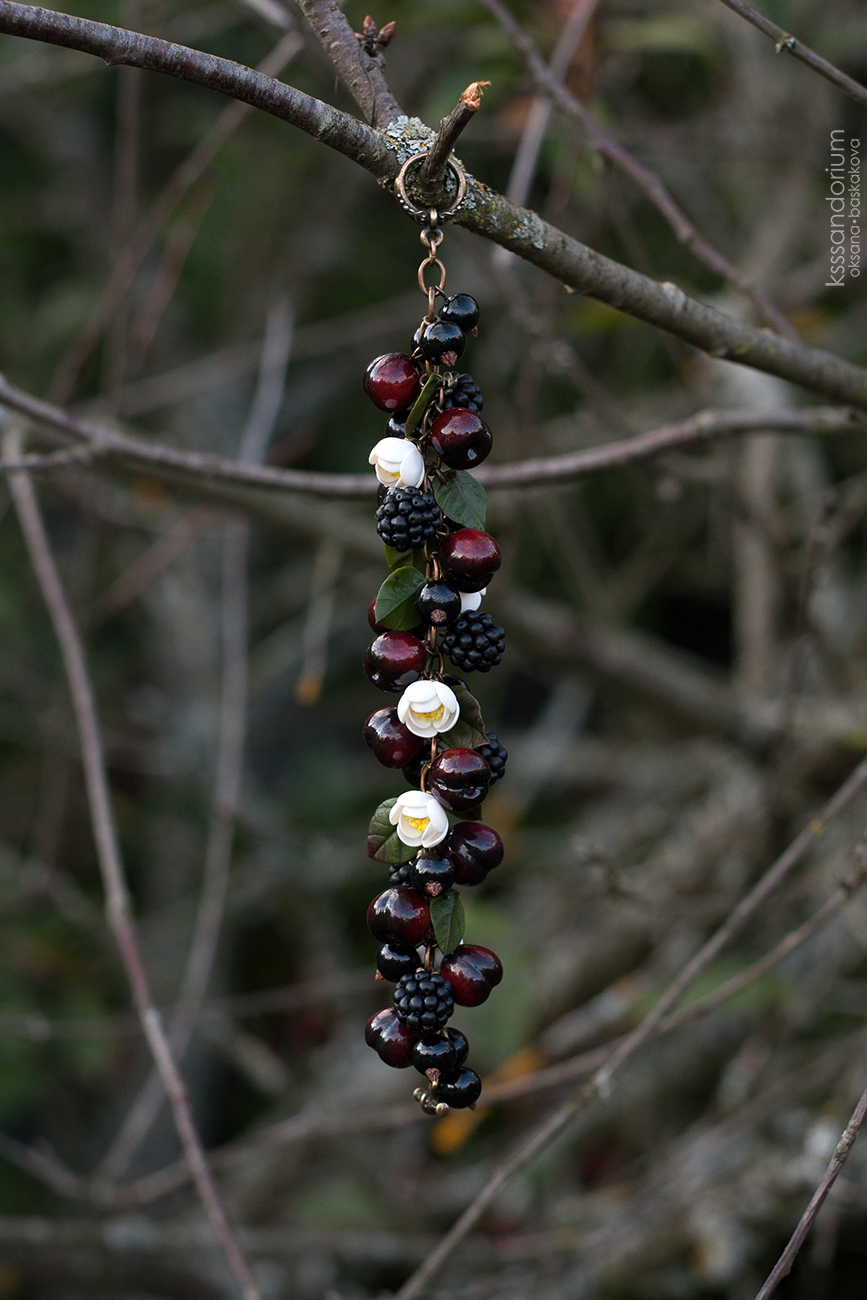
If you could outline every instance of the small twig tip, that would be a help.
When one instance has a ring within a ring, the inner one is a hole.
[[[478,110],[481,105],[484,88],[490,85],[490,81],[478,81],[470,84],[463,92],[460,97],[460,101],[465,107],[474,112]]]

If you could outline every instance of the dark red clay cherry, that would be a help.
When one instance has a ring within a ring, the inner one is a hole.
[[[370,904],[367,914],[367,924],[372,935],[382,944],[394,944],[405,947],[421,944],[428,930],[430,923],[428,904],[423,895],[413,888],[391,887],[379,894]]]
[[[465,1063],[469,1052],[469,1043],[462,1031],[452,1027],[447,1027],[444,1032],[455,1048],[456,1054],[456,1067],[459,1067]]]
[[[378,636],[367,649],[363,658],[363,669],[370,681],[382,690],[398,692],[419,678],[426,665],[427,653],[424,644],[412,633],[397,631],[386,631]]]
[[[434,321],[424,325],[418,333],[418,346],[425,360],[436,365],[442,363],[448,366],[453,366],[465,350],[466,340],[464,333],[458,325],[445,321]]]
[[[388,353],[374,359],[367,368],[363,382],[365,391],[377,407],[389,413],[400,412],[412,407],[420,392],[421,382],[416,366],[408,355],[400,353]]]
[[[452,1109],[461,1109],[473,1106],[480,1096],[482,1089],[481,1080],[476,1072],[465,1066],[458,1069],[451,1075],[440,1081],[436,1095],[438,1100],[445,1101]]]
[[[446,572],[447,580],[452,581],[460,591],[469,593],[481,590],[488,585],[494,573],[501,565],[501,551],[493,537],[481,530],[464,528],[449,534],[442,542],[439,549],[439,555]]]
[[[455,868],[450,860],[432,851],[419,855],[411,865],[412,884],[415,888],[431,897],[435,897],[447,891],[455,882]]]
[[[392,1007],[381,1010],[369,1019],[365,1029],[365,1040],[369,1046],[376,1050],[383,1062],[394,1068],[408,1068],[411,1063],[411,1051],[417,1038],[398,1019]]]
[[[470,886],[482,883],[488,872],[500,864],[504,855],[504,848],[501,838],[492,828],[476,822],[465,822],[454,827],[440,849],[452,862],[455,868],[455,880],[458,885]]]
[[[416,606],[422,618],[435,627],[447,627],[457,621],[461,613],[461,596],[455,589],[442,581],[432,581],[425,584],[416,596]]]
[[[417,950],[413,947],[393,944],[383,944],[377,955],[376,966],[378,971],[387,980],[395,982],[403,976],[412,972],[418,967],[419,961]]]
[[[478,302],[469,294],[459,293],[446,300],[440,311],[441,319],[457,325],[466,333],[474,332],[478,324],[480,312]]]
[[[492,951],[480,946],[461,944],[450,954],[444,958],[439,972],[452,986],[455,1003],[467,1007],[479,1006],[486,1001],[493,987],[500,983],[503,973],[501,962]]]
[[[455,1071],[458,1065],[456,1049],[450,1038],[443,1034],[428,1035],[426,1034],[415,1043],[411,1052],[411,1063],[420,1073],[425,1074],[433,1070],[438,1071],[440,1076],[448,1075]]]
[[[471,469],[484,461],[492,449],[493,437],[486,423],[473,411],[458,407],[441,412],[432,423],[430,433],[431,445],[447,466],[456,469]]]
[[[383,708],[370,715],[364,725],[363,738],[373,751],[375,756],[380,763],[389,768],[401,768],[414,761],[419,754],[424,743],[423,739],[414,735],[399,720],[396,708]]]
[[[490,781],[490,769],[485,759],[473,749],[461,748],[452,748],[441,752],[431,764],[428,778],[430,791],[443,806],[454,813],[464,812],[474,808],[486,798]]]

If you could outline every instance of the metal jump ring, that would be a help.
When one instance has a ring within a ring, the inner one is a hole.
[[[406,190],[406,180],[410,167],[427,157],[427,149],[410,156],[402,166],[395,181],[395,193],[402,208],[417,221],[424,225],[430,219],[430,209],[417,206],[408,196]],[[467,179],[462,167],[454,160],[450,158],[447,165],[455,175],[457,186],[457,193],[450,207],[436,210],[439,221],[447,220],[455,215],[463,203],[467,193]]]

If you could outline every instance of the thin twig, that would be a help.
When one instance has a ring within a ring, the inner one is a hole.
[[[724,4],[776,42],[776,53],[787,52],[848,94],[860,104],[867,106],[867,88],[837,68],[751,6],[742,0],[721,0]]]
[[[733,910],[725,922],[684,967],[652,1010],[632,1032],[625,1037],[579,1092],[557,1109],[503,1161],[443,1239],[397,1293],[396,1300],[413,1300],[434,1276],[443,1263],[466,1236],[511,1176],[530,1161],[564,1130],[573,1117],[597,1098],[609,1095],[613,1076],[643,1044],[658,1032],[658,1027],[686,990],[802,858],[824,831],[828,820],[843,809],[867,781],[867,759],[863,759],[815,819],[814,818]]]
[[[514,202],[523,205],[528,197],[539,154],[553,107],[551,96],[544,94],[534,98],[520,137],[506,191],[508,198]],[[564,24],[549,64],[551,74],[559,83],[564,81],[599,0],[575,0],[572,11]]]
[[[763,429],[795,433],[823,433],[854,432],[859,428],[851,410],[819,407],[793,411],[708,411],[640,436],[557,457],[538,458],[497,467],[482,466],[475,475],[487,488],[526,487],[576,480],[600,471],[617,468],[687,444]],[[46,426],[90,444],[87,455],[114,456],[131,463],[180,472],[188,476],[223,479],[254,486],[302,492],[324,497],[365,498],[375,495],[378,486],[373,474],[345,475],[245,464],[229,458],[171,448],[159,443],[119,434],[74,416],[11,385],[0,374],[0,402]],[[0,473],[21,468],[17,458],[12,462],[0,459]]]
[[[670,224],[678,239],[690,249],[699,261],[724,278],[749,297],[760,312],[781,335],[796,342],[799,336],[787,319],[763,292],[754,288],[736,266],[721,254],[704,238],[667,191],[659,177],[644,166],[606,132],[545,63],[531,39],[500,0],[481,0],[484,5],[506,31],[536,82],[563,112],[575,119],[595,147],[634,181]]]
[[[235,102],[225,108],[173,174],[138,222],[114,258],[111,273],[81,330],[60,360],[50,390],[53,401],[65,402],[73,392],[80,372],[121,303],[170,215],[203,174],[226,142],[251,112],[250,104]],[[303,41],[299,33],[293,29],[280,40],[259,66],[258,72],[269,77],[281,73],[302,47]]]
[[[223,657],[220,725],[214,788],[200,900],[178,1004],[170,1020],[169,1039],[173,1053],[182,1060],[202,1005],[216,954],[227,890],[235,825],[239,810],[246,731],[248,660],[248,559],[251,525],[245,520],[236,518],[227,523],[223,549],[222,645]],[[286,303],[281,301],[270,311],[264,336],[260,372],[251,410],[240,441],[239,462],[254,465],[263,459],[282,404],[294,324]],[[124,1172],[159,1111],[163,1093],[159,1074],[151,1072],[99,1168],[102,1176],[116,1180]]]
[[[488,81],[470,83],[462,93],[455,107],[447,117],[442,119],[436,136],[419,171],[419,182],[422,193],[433,201],[437,196],[442,184],[444,172],[453,149],[459,137],[481,106],[484,87],[490,85]]]
[[[783,1253],[757,1296],[755,1300],[768,1300],[784,1277],[788,1275],[799,1251],[822,1206],[847,1159],[867,1115],[867,1089],[865,1089],[837,1146],[819,1185]]]
[[[714,357],[731,360],[790,380],[833,400],[867,408],[867,371],[832,355],[743,323],[690,296],[672,283],[660,283],[594,251],[468,176],[470,202],[457,214],[455,222],[515,253],[568,286],[668,332]],[[383,182],[393,181],[400,169],[400,144],[352,117],[278,81],[227,60],[166,41],[49,10],[0,0],[0,32],[81,50],[106,60],[160,71],[239,99],[284,120],[359,164]]]
[[[80,739],[82,760],[99,866],[105,891],[107,920],[118,946],[140,1022],[170,1101],[174,1121],[197,1191],[232,1272],[246,1300],[261,1300],[247,1263],[236,1242],[211,1175],[191,1111],[185,1086],[176,1066],[159,1013],[152,1000],[149,979],[143,963],[115,825],[96,708],[81,641],[61,585],[32,483],[25,473],[10,475],[10,487],[27,548],[60,647]],[[20,433],[11,428],[4,437],[4,451],[9,456],[20,454]]]
[[[373,125],[383,127],[400,115],[402,110],[390,90],[383,76],[381,55],[371,56],[365,51],[364,44],[352,30],[337,0],[299,0],[299,6],[332,63],[364,114],[367,121]]]

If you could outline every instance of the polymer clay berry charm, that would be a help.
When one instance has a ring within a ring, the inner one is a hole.
[[[484,1002],[503,977],[501,962],[488,948],[463,942],[463,908],[455,886],[477,886],[503,859],[503,842],[490,826],[457,818],[473,814],[505,770],[506,750],[481,721],[481,709],[463,681],[444,670],[444,655],[462,673],[491,671],[504,657],[504,632],[480,606],[502,559],[496,540],[478,525],[481,490],[468,473],[490,454],[494,437],[481,415],[484,398],[472,377],[453,370],[477,331],[480,306],[471,294],[444,295],[445,270],[438,256],[445,214],[414,206],[406,185],[423,154],[406,162],[394,186],[402,207],[420,222],[427,255],[418,274],[427,298],[427,312],[413,338],[411,351],[386,353],[369,363],[363,386],[376,407],[390,417],[368,457],[379,484],[375,521],[391,571],[367,613],[375,638],[364,655],[363,669],[373,686],[400,695],[395,706],[375,709],[364,724],[363,737],[383,767],[401,771],[409,786],[381,804],[370,821],[368,855],[389,866],[389,883],[368,907],[367,925],[378,945],[376,978],[394,984],[392,1003],[369,1020],[364,1037],[385,1063],[397,1069],[412,1065],[426,1082],[413,1093],[425,1113],[435,1116],[475,1105],[483,1088],[478,1074],[466,1064],[470,1047],[464,1034],[448,1024],[455,1006],[474,1007]],[[456,163],[451,163],[459,197],[465,181]],[[430,271],[440,282],[426,287]]]

